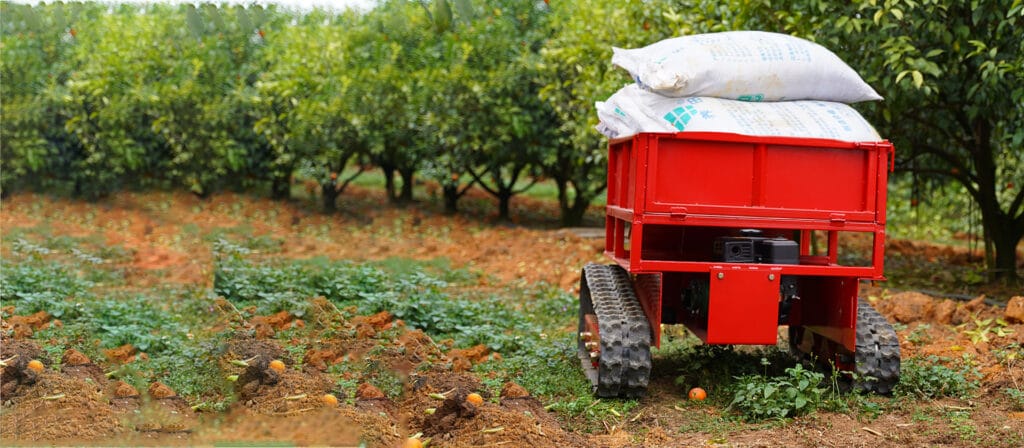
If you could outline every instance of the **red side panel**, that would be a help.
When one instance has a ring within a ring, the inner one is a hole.
[[[775,344],[777,339],[778,313],[780,275],[774,271],[767,269],[712,269],[710,281],[707,330],[705,342],[712,344]]]

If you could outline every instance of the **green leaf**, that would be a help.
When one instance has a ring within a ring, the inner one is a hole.
[[[921,72],[919,71],[915,70],[911,72],[913,79],[913,83],[916,88],[920,89],[922,86],[924,82],[923,76]]]

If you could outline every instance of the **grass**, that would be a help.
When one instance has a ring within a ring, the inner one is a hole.
[[[979,387],[981,376],[977,369],[970,364],[969,360],[964,359],[954,364],[958,368],[948,367],[945,363],[952,363],[951,359],[932,356],[924,358],[912,358],[902,363],[900,381],[895,390],[893,395],[921,399],[933,399],[945,397],[964,399],[970,398],[975,390]]]

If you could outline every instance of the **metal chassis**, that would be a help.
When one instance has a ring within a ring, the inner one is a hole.
[[[854,354],[858,284],[860,280],[884,280],[883,267],[887,175],[893,161],[893,147],[887,142],[854,143],[814,139],[750,137],[715,133],[639,134],[631,138],[611,142],[609,149],[608,193],[605,254],[633,275],[636,292],[651,326],[653,346],[661,346],[660,323],[682,323],[708,344],[776,344],[778,331],[779,282],[783,275],[797,277],[801,299],[794,302],[788,321],[794,348],[835,362],[840,368],[851,368]],[[686,232],[706,235],[727,234],[741,228],[758,228],[800,241],[800,265],[725,263],[679,253],[655,257],[654,253],[661,248],[676,245]],[[838,260],[840,232],[867,233],[873,238],[869,265],[847,266]],[[700,277],[710,282],[708,316],[697,316],[681,308],[680,299],[686,281]],[[720,180],[729,172],[700,173],[725,160],[744,174],[736,183]],[[660,159],[684,160],[689,179],[664,179],[672,173]],[[771,183],[804,173],[815,174],[803,185],[798,181],[786,191],[774,191]],[[827,235],[824,255],[812,252],[811,232]],[[839,163],[820,174],[822,156],[835,159]],[[712,199],[691,193],[706,188]],[[827,207],[834,198],[841,206]],[[829,175],[845,181],[831,183]],[[789,166],[797,172],[780,173]],[[725,198],[724,203],[715,203],[715,197]]]

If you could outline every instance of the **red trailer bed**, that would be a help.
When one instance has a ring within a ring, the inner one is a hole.
[[[635,294],[650,329],[650,345],[660,346],[660,323],[682,323],[709,344],[776,344],[779,325],[789,325],[791,348],[852,371],[859,342],[856,322],[861,309],[856,299],[859,280],[882,280],[887,176],[894,156],[890,142],[848,142],[815,139],[757,137],[717,133],[646,133],[610,142],[605,253],[621,267],[633,285],[632,291],[619,291],[620,296]],[[584,312],[603,305],[591,297],[593,289],[616,288],[613,273],[588,273],[585,268],[581,296],[581,354],[586,368],[588,355],[596,370],[602,360],[597,337],[600,312]],[[856,248],[840,254],[840,248]]]

